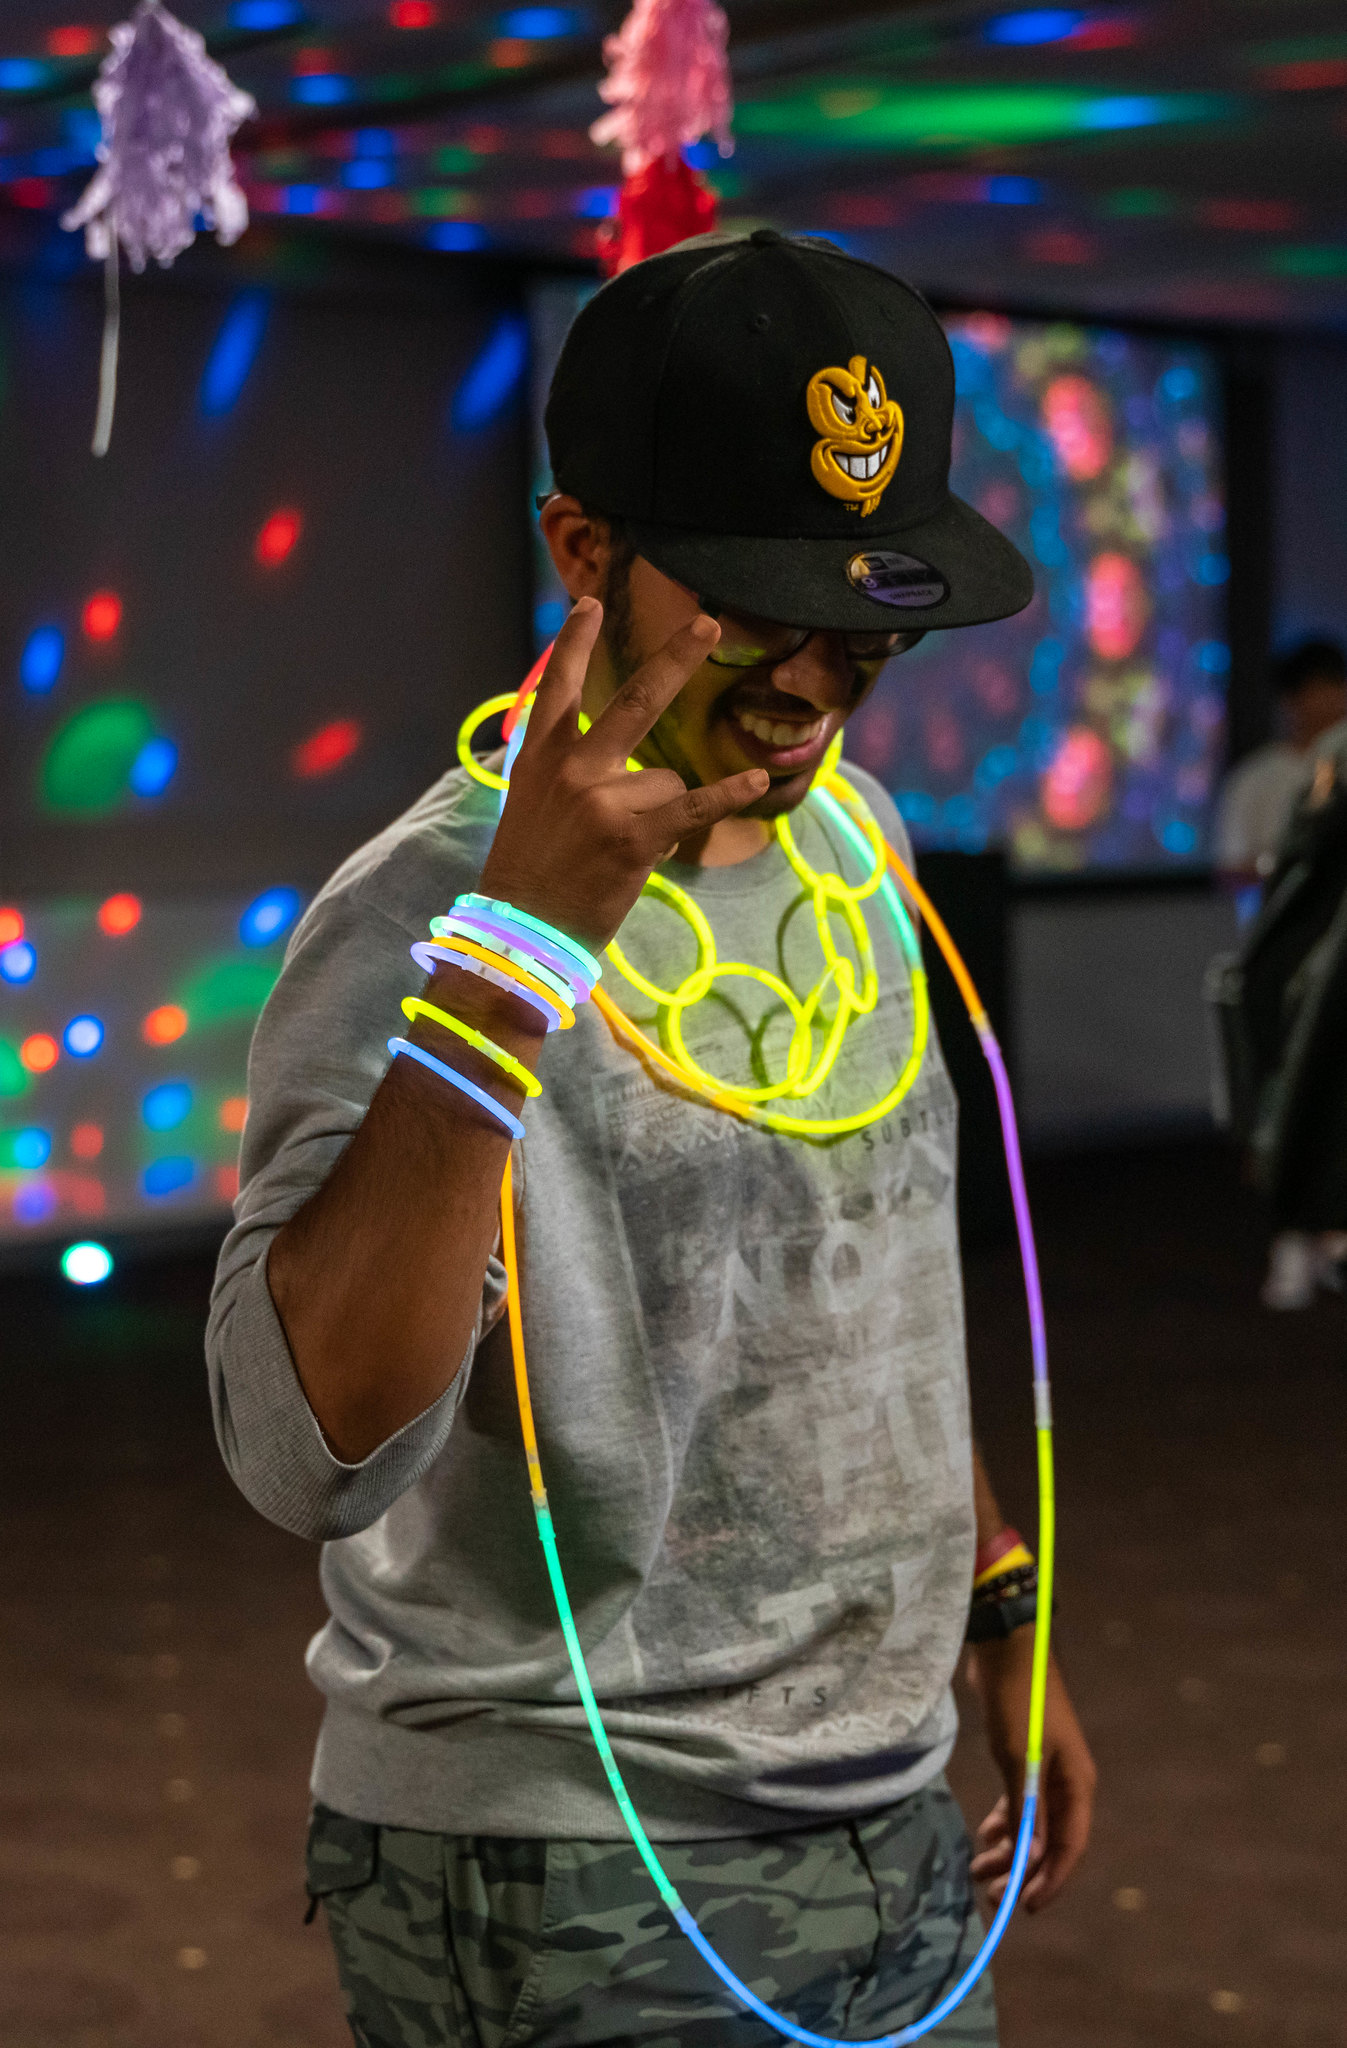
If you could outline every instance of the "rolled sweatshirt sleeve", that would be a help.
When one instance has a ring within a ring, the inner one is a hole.
[[[319,896],[293,937],[281,975],[257,1025],[249,1057],[247,1118],[242,1147],[236,1219],[219,1256],[206,1343],[213,1413],[220,1450],[235,1482],[259,1512],[296,1534],[320,1541],[353,1535],[372,1524],[430,1467],[447,1440],[476,1343],[504,1306],[504,1271],[496,1258],[489,1263],[476,1330],[458,1374],[435,1402],[356,1465],[335,1458],[306,1400],[267,1281],[267,1254],[275,1234],[325,1181],[361,1120],[390,1061],[386,1039],[399,1028],[398,1002],[425,981],[408,955],[413,933],[350,887]]]

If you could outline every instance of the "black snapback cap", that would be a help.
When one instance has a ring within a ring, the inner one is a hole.
[[[640,262],[605,284],[575,318],[559,359],[545,415],[555,486],[621,523],[640,555],[708,601],[794,625],[860,631],[964,626],[1023,610],[1034,592],[1030,567],[1016,547],[948,488],[955,385],[952,355],[940,323],[919,293],[881,269],[821,241],[787,238],[765,228],[743,238],[703,237]]]

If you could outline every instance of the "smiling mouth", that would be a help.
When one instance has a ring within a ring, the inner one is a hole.
[[[808,722],[772,719],[745,709],[736,708],[732,714],[733,721],[764,746],[793,751],[813,745],[822,735],[828,722],[826,714]]]
[[[859,481],[873,480],[887,459],[893,444],[891,439],[869,455],[846,455],[834,450],[832,458],[840,470],[851,479]]]

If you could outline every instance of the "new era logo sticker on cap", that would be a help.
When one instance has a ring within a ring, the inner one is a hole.
[[[826,492],[858,509],[862,518],[874,511],[896,470],[902,448],[904,424],[902,411],[896,402],[889,400],[879,370],[862,356],[854,356],[847,367],[825,367],[813,375],[806,390],[809,419],[820,437],[811,453],[811,473]]]
[[[853,586],[874,601],[893,608],[909,609],[930,607],[943,602],[949,594],[947,582],[930,564],[908,554],[885,550],[857,553],[848,561],[846,573]]]

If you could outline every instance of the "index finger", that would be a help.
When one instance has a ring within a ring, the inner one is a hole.
[[[587,740],[620,762],[626,762],[720,637],[720,627],[707,616],[701,615],[679,630],[620,687],[592,725]]]
[[[578,599],[558,632],[552,654],[538,682],[521,751],[550,733],[570,711],[573,717],[578,708],[589,660],[602,623],[603,607],[596,598],[586,596]]]

